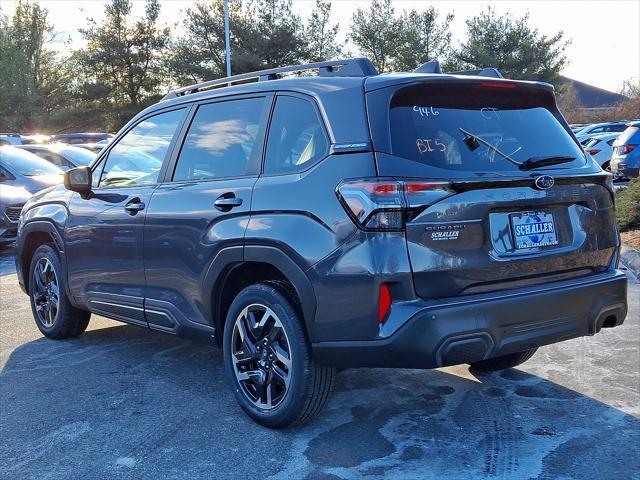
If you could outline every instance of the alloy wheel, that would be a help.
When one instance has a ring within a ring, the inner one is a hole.
[[[33,294],[33,299],[37,316],[43,326],[49,328],[53,326],[56,320],[59,310],[59,285],[56,273],[51,262],[48,258],[40,258],[36,264],[33,277],[35,290]]]
[[[291,350],[288,337],[280,320],[273,310],[264,305],[258,304],[251,304],[242,310],[236,319],[233,329],[231,341],[231,356],[235,375],[243,393],[248,400],[260,409],[269,410],[277,407],[284,399],[288,391],[291,378],[292,366]]]

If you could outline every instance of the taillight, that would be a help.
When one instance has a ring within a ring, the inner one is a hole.
[[[637,144],[627,144],[625,145],[618,146],[616,147],[616,151],[615,153],[619,155],[625,155],[629,153],[634,150],[637,146]]]
[[[591,156],[595,155],[601,151],[598,149],[590,149],[586,151],[588,152]]]
[[[504,81],[500,82],[484,81],[486,82],[481,82],[480,86],[487,88],[488,88],[511,89],[516,88],[516,84],[514,83]]]
[[[451,194],[450,184],[446,182],[415,180],[399,180],[392,178],[376,177],[345,181],[340,184],[337,189],[338,196],[347,211],[361,229],[378,231],[383,230],[399,231],[403,229],[408,217],[420,210]]]

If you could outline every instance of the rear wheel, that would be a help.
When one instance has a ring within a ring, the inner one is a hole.
[[[55,250],[49,245],[41,245],[35,252],[30,265],[29,276],[29,289],[32,311],[37,327],[46,337],[54,339],[62,339],[76,337],[85,331],[88,325],[90,317],[90,312],[75,308],[68,300],[59,258]]]
[[[335,384],[335,368],[316,364],[306,338],[298,308],[288,299],[287,292],[277,284],[262,283],[249,286],[240,292],[229,309],[224,332],[224,362],[236,399],[244,411],[257,422],[267,427],[280,428],[305,422],[316,416],[327,402]]]
[[[512,368],[525,362],[533,356],[537,350],[537,348],[533,348],[528,350],[476,362],[470,364],[471,369],[482,371],[494,371]]]

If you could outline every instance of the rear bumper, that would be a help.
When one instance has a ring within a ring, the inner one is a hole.
[[[594,335],[604,326],[611,327],[622,324],[627,312],[627,277],[618,269],[607,273],[591,276],[587,279],[558,282],[534,288],[513,290],[497,295],[486,294],[429,304],[411,316],[399,330],[388,338],[363,341],[319,342],[313,344],[314,354],[319,363],[346,367],[377,367],[432,368],[477,361],[554,343],[581,336]]]

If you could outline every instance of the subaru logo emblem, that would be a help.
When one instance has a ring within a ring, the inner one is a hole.
[[[554,178],[548,175],[544,175],[537,177],[535,180],[535,185],[538,189],[543,190],[553,187],[554,183],[555,183]]]

